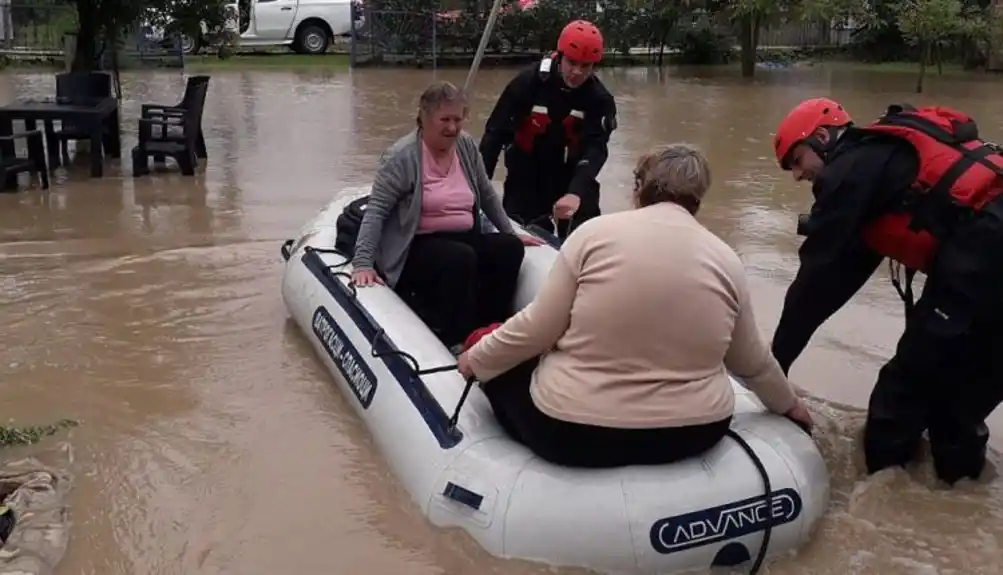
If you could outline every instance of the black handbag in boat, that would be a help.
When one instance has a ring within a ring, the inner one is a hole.
[[[368,196],[364,196],[351,201],[343,210],[336,220],[336,231],[335,249],[344,254],[349,258],[354,257],[355,246],[356,241],[368,201]]]

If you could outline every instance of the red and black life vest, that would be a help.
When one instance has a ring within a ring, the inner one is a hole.
[[[946,107],[928,107],[892,106],[884,116],[861,129],[865,132],[891,135],[908,141],[917,152],[919,171],[903,209],[892,211],[879,217],[863,229],[864,242],[874,251],[905,266],[911,275],[918,271],[927,272],[939,242],[937,226],[930,226],[928,220],[981,210],[988,203],[1003,194],[1003,155],[999,146],[980,140],[976,123],[967,115]]]
[[[557,59],[556,52],[541,61],[538,71],[538,77],[535,84],[537,88],[532,96],[533,102],[530,112],[515,131],[514,142],[519,149],[528,154],[532,153],[538,138],[547,132],[552,121],[551,112],[541,98],[543,92],[542,88],[548,80],[553,66]],[[561,121],[565,147],[565,158],[576,157],[580,151],[581,130],[584,119],[584,111],[572,109]]]

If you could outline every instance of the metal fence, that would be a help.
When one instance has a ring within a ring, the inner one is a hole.
[[[472,14],[458,10],[424,11],[376,10],[359,3],[352,3],[353,28],[349,50],[351,65],[408,64],[434,67],[448,60],[469,58],[476,50],[487,19],[487,14]],[[527,13],[501,16],[490,38],[486,53],[494,60],[534,57],[552,48],[556,35]],[[834,22],[820,21],[780,25],[761,29],[759,36],[759,48],[835,47],[849,44],[851,30]],[[661,36],[652,32],[653,22],[647,22],[643,14],[618,15],[607,12],[598,15],[599,23],[604,19],[610,22],[602,29],[609,30],[607,45],[614,51],[628,49],[634,55],[657,49],[651,42],[661,43]],[[669,43],[676,44],[679,38],[694,27],[707,26],[727,35],[730,31],[727,26],[696,16],[673,22]],[[559,29],[559,22],[554,22],[555,30]]]
[[[427,65],[434,67],[440,62],[456,57],[465,57],[475,52],[487,19],[486,15],[475,16],[458,11],[420,12],[363,8],[353,2],[352,9],[353,26],[349,49],[351,65],[406,63],[421,66]],[[505,56],[517,56],[535,49],[514,37],[514,33],[521,32],[518,28],[497,26],[492,34],[486,52],[494,57]]]
[[[759,36],[759,48],[798,47],[836,47],[848,45],[851,41],[852,28],[846,26],[825,21],[813,22],[784,24],[762,29]]]
[[[75,7],[64,4],[18,3],[11,0],[0,0],[0,56],[16,60],[44,60],[65,62],[67,48],[74,51],[75,43],[71,40],[67,43],[67,36],[72,37],[79,27]],[[180,67],[184,62],[179,38],[164,36],[162,31],[156,30],[149,26],[139,26],[135,31],[127,36],[114,52],[99,44],[95,57],[99,66],[106,69],[117,68]]]
[[[74,32],[77,28],[77,18],[76,11],[72,6],[62,5],[28,4],[17,3],[10,0],[0,0],[0,53],[9,56],[62,56],[65,34]]]

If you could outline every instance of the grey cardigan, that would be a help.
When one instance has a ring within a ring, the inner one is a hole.
[[[352,264],[355,269],[378,269],[391,287],[396,285],[404,265],[412,239],[416,233],[421,215],[422,193],[421,147],[417,129],[396,142],[383,153],[359,230]],[[504,209],[500,197],[488,177],[476,142],[470,134],[462,131],[457,140],[457,149],[460,165],[475,197],[474,212],[474,230],[484,233],[499,230],[505,233],[516,233]],[[481,210],[493,226],[489,226],[479,217]]]

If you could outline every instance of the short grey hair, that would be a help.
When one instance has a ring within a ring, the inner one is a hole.
[[[634,196],[636,204],[641,207],[663,202],[674,202],[686,207],[691,213],[695,213],[711,184],[711,173],[707,160],[697,147],[686,143],[673,143],[655,149],[639,158],[634,172],[635,180]]]
[[[435,112],[443,105],[457,103],[462,105],[464,116],[466,116],[468,108],[467,98],[461,89],[449,82],[445,81],[441,81],[430,85],[421,95],[419,101],[419,121],[421,116],[427,116]]]

